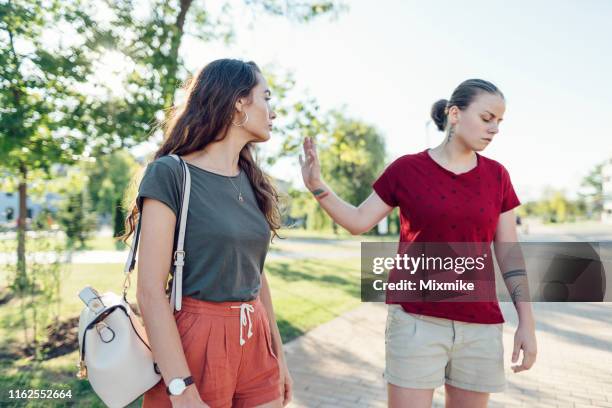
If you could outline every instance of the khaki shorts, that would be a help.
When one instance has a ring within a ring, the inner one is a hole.
[[[409,313],[405,312],[400,305],[389,305],[385,336],[386,350],[386,365],[384,377],[390,384],[406,388],[431,389],[441,386],[445,383],[459,388],[479,392],[502,392],[506,386],[503,357],[502,324],[486,324],[470,323]]]

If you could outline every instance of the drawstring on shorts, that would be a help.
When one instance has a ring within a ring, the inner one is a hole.
[[[248,324],[247,339],[252,337],[253,332],[252,331],[252,323],[250,314],[254,312],[254,306],[248,303],[243,303],[239,306],[231,306],[231,308],[240,308],[240,345],[242,346],[247,342],[243,337],[243,326],[247,326],[247,322]]]

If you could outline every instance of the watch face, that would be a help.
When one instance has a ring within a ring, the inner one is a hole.
[[[186,387],[183,379],[173,379],[170,383],[168,388],[169,388],[170,393],[173,395],[179,395],[183,392]]]

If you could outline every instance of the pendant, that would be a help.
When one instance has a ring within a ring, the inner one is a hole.
[[[240,193],[238,197],[238,199],[240,202],[244,202],[244,200],[242,194]]]

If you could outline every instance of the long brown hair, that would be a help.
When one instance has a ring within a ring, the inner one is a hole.
[[[232,121],[236,103],[239,98],[250,98],[251,91],[257,84],[257,74],[261,72],[255,63],[232,59],[219,59],[208,64],[188,83],[186,89],[187,99],[182,106],[174,108],[171,114],[164,124],[164,141],[154,156],[154,160],[166,155],[175,154],[180,156],[204,149],[209,144],[225,138]],[[272,239],[281,225],[278,193],[270,179],[260,168],[253,156],[251,143],[247,143],[240,153],[238,165],[244,171],[251,182],[258,205],[265,217],[272,231]],[[140,215],[135,201],[125,223],[126,232],[121,238],[125,243],[134,231]]]

